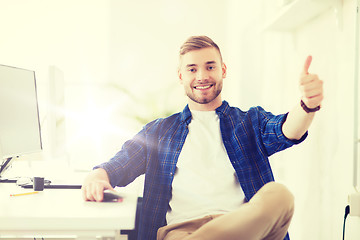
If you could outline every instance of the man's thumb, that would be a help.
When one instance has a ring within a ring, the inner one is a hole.
[[[305,64],[304,62],[303,74],[305,75],[309,74],[308,70],[311,64],[312,60],[312,56],[310,54],[306,59]]]

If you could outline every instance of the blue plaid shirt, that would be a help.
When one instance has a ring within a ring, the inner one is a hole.
[[[191,120],[191,113],[187,105],[183,111],[167,118],[159,119],[149,123],[132,139],[126,142],[118,153],[109,161],[98,166],[106,170],[109,176],[110,181],[113,186],[125,186],[131,182],[140,175],[145,173],[145,182],[143,198],[143,207],[140,220],[138,239],[143,240],[156,240],[157,230],[166,224],[166,215],[171,197],[172,182],[174,177],[177,161],[188,133],[188,126]],[[303,141],[306,137],[307,133],[298,141],[291,141],[282,134],[282,125],[286,118],[287,114],[277,116],[265,111],[260,107],[250,108],[246,113],[235,107],[231,107],[225,100],[216,111],[220,120],[220,126],[223,142],[242,188],[245,194],[246,201],[250,200],[255,193],[266,183],[274,180],[268,157],[273,154]],[[289,239],[288,234],[285,239]]]

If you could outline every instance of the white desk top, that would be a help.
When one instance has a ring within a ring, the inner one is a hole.
[[[32,191],[32,189],[23,189],[12,183],[0,183],[0,233],[25,231],[26,232],[57,231],[101,231],[109,231],[134,228],[137,198],[135,195],[127,195],[121,203],[115,202],[85,202],[82,197],[81,190],[67,189],[45,189],[37,194],[21,196],[9,196],[12,194]]]

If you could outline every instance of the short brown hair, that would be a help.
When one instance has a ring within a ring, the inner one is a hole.
[[[213,40],[206,36],[192,36],[186,40],[184,44],[180,47],[180,56],[181,56],[191,51],[195,50],[199,50],[203,48],[213,47],[218,50],[222,62],[222,59],[221,52],[218,46]]]

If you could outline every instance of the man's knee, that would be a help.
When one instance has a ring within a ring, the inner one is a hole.
[[[266,194],[273,195],[279,199],[276,200],[284,203],[288,203],[292,205],[293,205],[294,201],[294,197],[293,195],[285,185],[278,183],[274,182],[270,182],[266,184],[265,184],[260,190],[264,191]]]
[[[255,201],[264,208],[265,211],[270,211],[279,212],[279,214],[285,214],[292,218],[294,210],[294,198],[293,194],[289,191],[287,187],[279,183],[274,182],[270,182],[266,184],[257,192],[252,200]]]
[[[281,184],[273,182],[271,182],[264,185],[254,196],[254,203],[260,210],[263,221],[267,221],[269,224],[269,228],[265,229],[264,234],[264,239],[283,239],[286,234],[292,218],[294,211],[294,198],[293,194],[289,191],[287,187]]]

